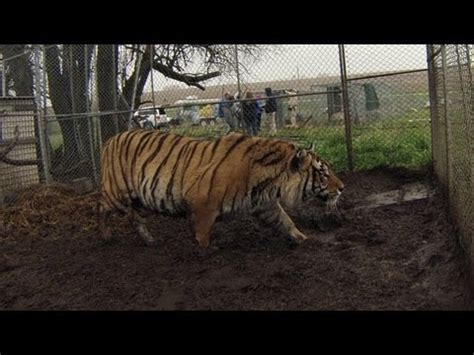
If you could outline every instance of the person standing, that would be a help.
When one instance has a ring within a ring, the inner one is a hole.
[[[229,128],[227,132],[225,133],[227,134],[231,132],[236,132],[238,129],[238,124],[234,114],[232,111],[233,102],[232,104],[233,96],[226,92],[223,98],[219,104],[218,114],[219,118],[221,118],[228,124]]]
[[[298,99],[296,90],[292,89],[288,91],[287,92],[288,95],[292,95],[288,98],[288,111],[291,124],[291,127],[297,128],[297,117]]]
[[[265,92],[267,97],[265,108],[265,112],[270,122],[270,134],[274,136],[277,132],[276,123],[276,116],[277,108],[276,99],[275,99],[271,88],[265,88]]]
[[[258,105],[256,100],[252,100],[254,95],[249,91],[245,94],[245,99],[248,99],[249,101],[241,101],[242,107],[242,123],[243,129],[245,133],[252,136],[257,134],[257,123]]]
[[[257,113],[256,126],[257,132],[260,132],[261,126],[261,119],[263,112],[263,105],[260,100],[260,99],[262,97],[258,96],[255,98],[259,99],[259,100],[256,101],[257,105]]]

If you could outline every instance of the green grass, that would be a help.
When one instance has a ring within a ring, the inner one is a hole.
[[[411,112],[401,116],[352,126],[352,138],[354,157],[354,162],[356,170],[364,170],[382,166],[403,167],[415,167],[427,165],[431,160],[431,133],[428,110],[421,110],[417,112]],[[347,170],[347,150],[345,140],[345,130],[342,124],[336,125],[321,124],[314,126],[296,129],[280,129],[275,137],[289,140],[301,147],[307,147],[314,143],[316,152],[322,157],[330,162],[336,172]],[[173,130],[173,132],[194,137],[213,138],[226,132],[225,124],[218,124],[213,127],[182,126]],[[261,136],[269,136],[264,123],[264,129]]]
[[[429,164],[431,160],[431,132],[428,109],[415,112],[410,112],[404,115],[392,118],[363,123],[352,126],[352,138],[354,157],[355,170],[364,170],[382,166],[401,167],[412,168]],[[326,160],[330,162],[335,171],[342,171],[347,170],[347,150],[345,140],[345,130],[343,125],[340,123],[336,125],[320,124],[309,127],[294,129],[280,129],[275,137],[289,140],[301,147],[308,147],[312,142],[315,146],[315,151]],[[195,126],[188,123],[172,128],[172,132],[188,136],[206,138],[213,138],[225,134],[227,130],[227,125],[223,123],[205,127]],[[50,123],[49,128],[49,139],[54,150],[62,144],[61,132],[58,123]],[[269,136],[267,127],[268,123],[264,115],[262,123],[262,136]]]

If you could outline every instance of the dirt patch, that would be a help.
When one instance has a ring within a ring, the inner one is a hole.
[[[288,243],[285,238],[259,226],[247,215],[218,223],[213,232],[212,244],[216,249],[203,254],[195,244],[185,219],[158,216],[150,221],[150,229],[164,240],[155,247],[148,247],[137,237],[124,218],[113,216],[114,239],[105,245],[96,235],[95,194],[79,196],[66,189],[37,187],[17,196],[11,204],[0,211],[0,309],[111,310],[207,310],[371,310],[380,309],[403,310],[449,310],[467,309],[463,284],[464,268],[462,254],[457,244],[453,227],[448,223],[442,198],[437,193],[433,198],[366,210],[352,210],[358,201],[371,194],[397,189],[407,183],[424,182],[437,189],[428,171],[383,169],[342,176],[347,187],[340,201],[341,218],[324,215],[324,208],[313,200],[289,213],[302,231],[312,238],[298,248]]]

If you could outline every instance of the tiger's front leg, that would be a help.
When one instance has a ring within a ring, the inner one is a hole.
[[[194,232],[195,237],[200,247],[204,249],[208,248],[210,241],[210,237],[211,231],[216,219],[217,215],[216,211],[212,209],[200,208],[194,208],[191,213],[190,220],[192,228]]]
[[[276,202],[269,205],[262,206],[257,208],[253,211],[253,215],[257,218],[262,225],[266,227],[271,227],[286,235],[290,236],[293,240],[299,244],[303,242],[308,238],[301,232],[297,228],[294,223],[284,210],[280,204],[281,203]]]
[[[130,222],[133,226],[137,232],[147,245],[151,246],[156,244],[158,242],[157,241],[152,235],[148,229],[146,225],[146,218],[141,216],[140,216],[138,212],[132,208],[129,211],[129,218]]]

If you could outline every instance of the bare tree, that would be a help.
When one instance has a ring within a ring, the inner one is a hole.
[[[47,77],[49,99],[59,123],[63,139],[63,149],[51,153],[54,161],[61,162],[61,166],[55,166],[55,169],[69,172],[67,178],[90,176],[92,171],[91,164],[94,158],[90,149],[91,144],[90,121],[84,116],[71,119],[74,115],[89,112],[88,99],[92,94],[89,89],[90,80],[94,68],[97,80],[98,105],[100,112],[108,112],[116,109],[124,111],[139,107],[147,80],[153,71],[176,81],[205,90],[204,82],[221,75],[231,75],[235,70],[235,45],[167,44],[159,45],[98,45],[95,64],[92,57],[96,45],[50,45],[44,53],[44,67]],[[18,96],[34,96],[33,68],[29,56],[19,56],[9,64],[7,80]],[[116,114],[100,117],[101,141],[105,141],[119,131],[127,129],[127,115]],[[257,61],[264,51],[264,47],[253,45],[238,46],[240,60]],[[26,45],[5,45],[0,48],[5,57],[10,57],[29,49]],[[144,59],[139,66],[135,65],[139,52]],[[123,63],[118,60],[121,56],[126,59]],[[77,164],[83,162],[87,164]]]
[[[127,110],[131,108],[134,96],[133,108],[140,106],[144,88],[152,70],[160,73],[165,77],[205,90],[203,82],[221,75],[232,75],[235,71],[235,45],[162,44],[160,45],[127,45],[122,48],[122,54],[125,58],[125,63],[120,67],[114,67],[117,77],[113,77],[112,63],[119,63],[119,52],[116,45],[99,45],[97,61],[99,110],[108,111],[113,109],[111,98],[113,90],[117,90],[118,100],[118,109]],[[259,59],[267,49],[263,46],[251,45],[242,45],[237,47],[243,61],[253,62]],[[101,123],[102,140],[105,141],[114,134],[112,116],[107,116]],[[118,123],[119,130],[126,130],[126,115]],[[139,52],[144,59],[138,69],[134,66]],[[190,72],[190,67],[199,63],[196,72]],[[121,87],[117,88],[118,83],[121,83]],[[152,55],[152,61],[148,60]]]

